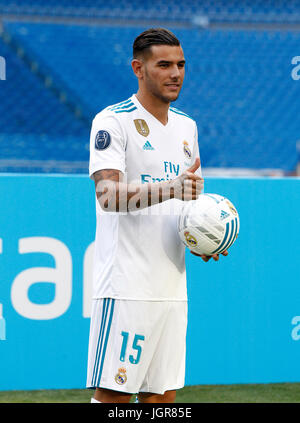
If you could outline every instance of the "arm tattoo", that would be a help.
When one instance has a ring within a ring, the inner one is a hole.
[[[98,199],[101,195],[101,192],[97,192],[97,184],[101,181],[109,180],[109,181],[118,183],[121,179],[121,172],[117,170],[113,169],[105,169],[97,171],[93,174],[94,183],[95,181],[95,186],[97,197]]]

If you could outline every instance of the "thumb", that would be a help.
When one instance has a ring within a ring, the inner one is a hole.
[[[189,172],[194,173],[200,166],[200,159],[198,156],[195,160],[194,164],[188,169],[186,170]]]

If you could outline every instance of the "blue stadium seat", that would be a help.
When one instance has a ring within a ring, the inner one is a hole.
[[[44,86],[42,82],[7,45],[0,41],[0,54],[5,57],[7,70],[6,81],[0,81],[1,94],[0,109],[0,167],[3,172],[12,166],[8,164],[12,159],[21,160],[41,160],[88,161],[88,143],[89,127],[80,120],[75,118],[71,111],[48,89]],[[43,171],[40,167],[38,170]]]
[[[142,19],[150,22],[154,20],[190,22],[197,15],[206,15],[212,22],[285,22],[296,23],[300,22],[300,5],[298,0],[274,0],[270,1],[262,0],[192,0],[181,2],[174,0],[146,0],[142,2],[138,0],[110,0],[109,4],[106,0],[50,0],[46,2],[42,0],[23,0],[19,2],[12,0],[0,0],[0,14],[56,16],[75,17],[93,17],[107,19],[133,20],[138,21]]]
[[[187,61],[187,75],[182,94],[175,107],[183,109],[197,120],[203,165],[209,167],[279,168],[288,171],[294,169],[296,162],[296,150],[295,145],[300,133],[300,121],[298,117],[298,93],[300,85],[291,78],[291,58],[297,51],[300,41],[300,36],[297,32],[277,31],[219,31],[173,28],[182,43]],[[6,23],[5,27],[31,55],[51,73],[68,92],[75,93],[89,113],[89,120],[103,107],[129,97],[138,87],[130,67],[132,40],[145,28],[141,27],[123,27],[14,23]],[[55,114],[64,118],[54,118],[45,134],[62,133],[70,128],[70,114],[58,103]],[[42,108],[41,104],[50,104],[50,100],[41,99],[40,104],[34,104],[33,97],[37,98],[38,94],[32,94],[32,110],[27,110],[28,117],[37,115],[34,108]],[[86,156],[86,151],[78,149],[72,156],[78,160]],[[71,133],[77,133],[79,123],[73,119]],[[31,126],[36,130],[39,126],[35,121]],[[86,128],[81,130],[86,135],[87,139]],[[49,106],[49,110],[53,110],[53,105]],[[42,118],[43,125],[47,122]]]

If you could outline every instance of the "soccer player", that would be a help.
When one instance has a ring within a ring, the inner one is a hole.
[[[88,362],[87,387],[96,389],[91,402],[129,402],[133,393],[137,394],[140,402],[175,402],[176,390],[184,386],[187,318],[187,300],[185,258],[185,248],[177,234],[177,218],[183,203],[198,198],[203,188],[196,127],[196,122],[183,112],[169,105],[178,98],[183,83],[185,71],[185,57],[179,41],[174,34],[162,27],[145,31],[136,38],[133,45],[132,69],[138,80],[138,92],[126,100],[106,108],[96,115],[93,121],[90,139],[90,177],[95,181],[96,193],[96,215],[97,219],[94,264],[93,299],[91,318]],[[201,256],[205,262],[211,257]],[[214,260],[218,260],[220,256],[214,255]]]

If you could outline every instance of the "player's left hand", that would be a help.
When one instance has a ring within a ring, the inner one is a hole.
[[[208,262],[212,257],[214,261],[218,261],[219,259],[219,254],[215,254],[211,256],[201,255],[198,254],[191,251],[192,254],[202,258],[203,261]],[[223,256],[227,256],[228,254],[228,250],[225,250],[222,254]]]

